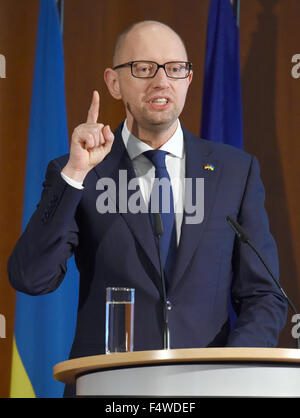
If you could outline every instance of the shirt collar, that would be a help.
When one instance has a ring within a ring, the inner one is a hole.
[[[135,137],[128,129],[127,125],[127,121],[125,120],[122,131],[122,136],[124,144],[131,159],[132,160],[140,155],[144,152],[152,149],[149,145]],[[166,151],[174,156],[179,158],[183,158],[184,154],[184,150],[183,133],[179,119],[178,120],[177,127],[175,132],[172,136],[160,149]]]

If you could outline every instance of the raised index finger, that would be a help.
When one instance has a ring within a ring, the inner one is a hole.
[[[100,99],[98,91],[94,91],[93,94],[92,100],[88,113],[87,119],[87,123],[97,123],[98,115],[99,115]]]

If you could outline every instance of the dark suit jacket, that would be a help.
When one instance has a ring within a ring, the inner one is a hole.
[[[247,246],[239,243],[225,219],[228,214],[238,220],[246,230],[273,270],[278,276],[277,253],[275,243],[269,231],[267,216],[264,207],[264,189],[260,178],[257,160],[248,154],[232,147],[201,140],[185,130],[186,178],[204,178],[204,219],[202,223],[194,225],[183,222],[180,242],[174,274],[167,295],[170,302],[169,321],[172,348],[218,346],[275,346],[286,317],[286,302],[258,259]],[[119,170],[127,170],[129,180],[135,176],[132,164],[122,141],[121,126],[115,131],[115,139],[111,153],[89,173],[84,182],[84,190],[73,189],[61,177],[60,173],[69,156],[60,157],[49,164],[41,200],[26,229],[15,247],[8,264],[9,277],[13,287],[19,291],[35,295],[54,291],[63,280],[66,269],[66,260],[74,251],[80,275],[80,290],[76,333],[70,356],[75,357],[104,353],[105,303],[105,288],[109,286],[126,286],[136,289],[134,344],[134,350],[160,349],[163,345],[162,323],[163,315],[158,253],[148,214],[116,213],[98,214],[96,207],[96,199],[102,191],[96,190],[96,182],[103,177],[112,177],[118,186]],[[238,317],[234,330],[230,330],[228,307],[228,298],[230,291]],[[211,170],[204,169],[205,164],[212,164],[215,168]]]

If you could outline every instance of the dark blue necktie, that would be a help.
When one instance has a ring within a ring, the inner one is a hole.
[[[164,269],[165,277],[167,285],[170,284],[172,273],[176,258],[176,253],[177,245],[175,220],[173,195],[170,178],[165,163],[166,151],[158,150],[144,151],[144,155],[151,161],[155,168],[155,177],[158,181],[162,179],[166,179],[164,185],[159,185],[159,187],[153,187],[150,198],[149,205],[149,209],[152,226],[154,225],[154,217],[152,212],[151,214],[151,208],[154,198],[158,199],[157,208],[161,216],[163,227],[163,234],[160,239],[162,264]],[[164,190],[167,192],[163,195]]]

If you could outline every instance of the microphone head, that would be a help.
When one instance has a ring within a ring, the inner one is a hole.
[[[245,243],[249,243],[250,241],[250,240],[247,234],[243,228],[239,224],[239,223],[234,220],[229,216],[228,217],[227,215],[226,220],[230,225],[240,240]]]

